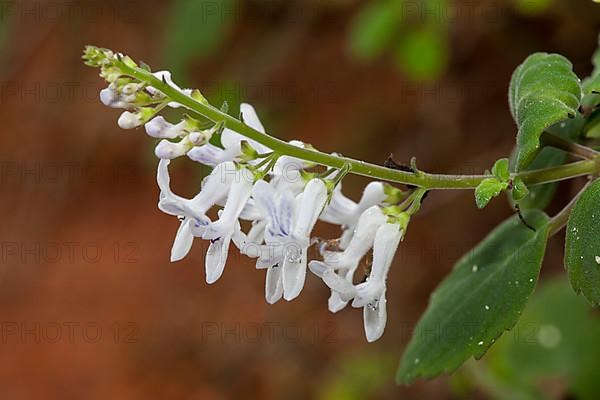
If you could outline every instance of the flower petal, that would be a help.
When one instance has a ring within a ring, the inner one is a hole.
[[[321,179],[313,179],[307,184],[302,196],[302,200],[298,211],[298,215],[296,219],[293,234],[294,238],[301,239],[308,238],[327,200],[327,189],[324,183]]]
[[[322,278],[325,284],[333,291],[337,292],[342,300],[347,301],[353,298],[356,294],[356,289],[352,282],[341,276],[330,269],[324,271]]]
[[[237,221],[240,214],[244,208],[252,192],[253,186],[253,181],[249,180],[244,169],[240,169],[235,174],[235,179],[231,186],[225,206],[218,221],[214,222],[208,226],[203,236],[204,239],[216,239],[227,234],[232,235],[235,227],[234,225]]]
[[[347,300],[343,300],[338,292],[332,291],[330,296],[328,299],[328,310],[333,313],[336,313],[340,311],[346,307],[349,301]]]
[[[222,149],[210,143],[208,143],[201,146],[195,146],[185,154],[192,160],[208,166],[215,166],[228,161],[234,161],[239,154],[234,151],[226,149]]]
[[[266,300],[269,304],[273,304],[280,300],[282,296],[283,292],[283,286],[281,274],[281,267],[277,265],[269,268],[267,270],[265,285],[265,296]]]
[[[185,155],[189,151],[192,146],[191,142],[186,137],[178,142],[173,142],[167,139],[162,139],[159,143],[155,148],[154,152],[157,157],[161,159],[173,159]]]
[[[222,276],[227,259],[229,245],[231,240],[231,236],[226,236],[212,242],[211,243],[206,254],[205,262],[206,276],[206,281],[209,285],[215,282]]]
[[[145,128],[148,135],[152,137],[164,139],[173,139],[184,136],[186,134],[184,130],[185,122],[181,122],[176,125],[172,124],[165,120],[164,116],[157,116],[145,124]]]
[[[379,205],[383,203],[386,199],[386,195],[384,189],[384,184],[381,182],[370,182],[365,188],[362,196],[358,204],[358,212],[361,213],[365,210],[373,206]]]
[[[173,262],[178,261],[184,258],[189,252],[192,246],[194,236],[193,235],[190,229],[191,220],[187,218],[182,221],[178,230],[171,250],[171,254],[170,261]]]
[[[368,342],[373,342],[379,339],[383,335],[387,320],[385,289],[380,297],[373,304],[365,306],[363,309],[363,319],[366,337]]]
[[[373,265],[367,281],[361,284],[357,285],[357,294],[353,302],[353,307],[358,307],[365,306],[381,296],[381,293],[385,291],[387,275],[402,236],[402,232],[398,224],[393,224],[387,223],[380,226],[375,236],[373,251]]]
[[[320,218],[322,221],[334,224],[343,225],[348,225],[352,223],[352,216],[354,215],[357,205],[355,202],[345,196],[342,192],[342,185],[338,184],[334,190],[329,203],[325,208]]]
[[[247,103],[242,103],[240,106],[240,113],[242,117],[242,121],[248,126],[262,133],[265,133],[265,129],[258,116],[253,106]]]
[[[304,286],[306,274],[307,254],[307,248],[305,247],[298,248],[295,246],[286,246],[286,255],[284,256],[282,276],[283,278],[283,295],[285,300],[290,301],[297,297],[300,293]]]

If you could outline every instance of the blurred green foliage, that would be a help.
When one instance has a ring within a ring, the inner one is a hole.
[[[600,359],[600,319],[582,297],[575,295],[566,279],[558,279],[546,283],[538,288],[513,331],[507,332],[489,352],[485,359],[489,368],[489,377],[501,385],[508,385],[523,398],[542,398],[549,395],[546,390],[552,387],[565,390],[579,399],[596,399],[600,391],[600,382],[597,378],[597,364]]]
[[[232,15],[228,11],[234,9],[237,0],[176,0],[170,10],[169,23],[165,24],[168,28],[166,33],[165,58],[174,76],[185,78],[185,68],[190,60],[203,58],[211,54],[222,42],[232,22]]]
[[[551,7],[553,0],[513,0],[515,4],[516,11],[523,15],[530,16],[535,16],[543,13]]]
[[[448,42],[446,36],[447,19],[444,15],[446,0],[422,0],[409,2],[402,0],[384,0],[369,3],[361,10],[353,22],[349,39],[351,53],[359,60],[368,61],[380,56],[389,51],[397,62],[398,67],[411,78],[422,80],[435,79],[444,71],[448,63]]]
[[[4,65],[6,61],[6,56],[4,53],[6,46],[9,34],[9,25],[7,21],[3,21],[1,22],[0,23],[0,62]]]
[[[320,391],[319,399],[324,400],[360,400],[368,398],[372,398],[385,387],[392,384],[391,376],[395,368],[396,360],[394,354],[390,354],[378,353],[374,351],[370,351],[367,353],[349,354],[339,359],[337,363],[333,363],[334,367],[331,374],[326,381],[327,383]]]
[[[400,11],[398,6],[402,3],[398,1],[379,1],[370,3],[357,15],[350,32],[350,45],[353,55],[362,60],[371,60],[381,55],[392,42],[398,26],[397,16]]]
[[[396,58],[400,67],[410,76],[416,79],[423,80],[431,79],[437,77],[443,73],[448,63],[449,54],[447,42],[439,30],[434,27],[428,26],[406,32],[399,41],[396,53]]]

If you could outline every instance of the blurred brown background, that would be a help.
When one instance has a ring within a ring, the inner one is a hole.
[[[152,140],[142,131],[121,131],[115,123],[119,113],[101,106],[97,94],[104,85],[95,70],[84,67],[80,59],[84,44],[93,44],[121,51],[158,69],[173,69],[176,82],[201,89],[215,105],[226,99],[235,114],[241,101],[252,102],[270,133],[285,139],[298,138],[324,150],[380,163],[391,153],[401,162],[416,156],[420,168],[434,172],[479,173],[512,150],[515,132],[505,96],[512,70],[533,51],[559,52],[570,58],[581,77],[589,73],[600,26],[600,7],[589,0],[486,0],[481,2],[409,1],[167,1],[2,1],[0,30],[1,120],[0,270],[1,362],[0,381],[4,399],[54,398],[69,399],[141,398],[213,399],[243,398],[288,399],[432,398],[495,397],[475,381],[466,393],[448,376],[402,388],[394,385],[394,372],[411,330],[427,304],[428,296],[458,258],[512,212],[505,199],[497,199],[483,212],[476,209],[471,192],[434,192],[412,225],[390,275],[387,331],[379,342],[368,345],[364,337],[361,311],[349,308],[334,316],[327,311],[328,289],[312,275],[299,299],[270,306],[264,300],[264,274],[245,258],[232,257],[221,280],[209,287],[204,281],[203,250],[199,240],[186,260],[170,265],[169,252],[179,222],[158,210]],[[191,197],[199,186],[202,168],[183,158],[174,163],[174,184],[178,193]],[[561,239],[552,239],[545,261],[543,278],[562,274]],[[366,180],[350,177],[343,184],[348,195],[357,199]],[[572,189],[567,183],[551,206],[551,212],[566,201]],[[569,392],[560,382],[547,395],[563,399]],[[324,226],[317,233],[333,238],[337,232]]]

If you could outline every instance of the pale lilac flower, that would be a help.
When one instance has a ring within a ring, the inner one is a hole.
[[[310,244],[310,235],[327,200],[328,194],[325,183],[320,179],[313,179],[307,184],[303,193],[298,196],[298,209],[292,232],[292,241],[290,241],[298,247],[293,246],[286,249],[282,271],[284,298],[289,301],[298,296],[304,285],[307,265],[307,250]]]
[[[211,284],[217,281],[222,274],[227,260],[229,245],[236,230],[236,224],[238,224],[238,219],[250,197],[254,183],[251,175],[244,169],[239,169],[235,175],[234,181],[231,185],[225,206],[220,215],[218,220],[209,224],[205,229],[202,235],[203,239],[212,241],[206,255],[205,265],[206,269],[206,279],[207,283]]]
[[[386,199],[385,187],[383,183],[379,182],[371,182],[365,188],[362,196],[359,202],[357,203],[343,195],[340,184],[335,188],[330,202],[320,217],[321,221],[343,226],[343,231],[339,246],[343,249],[348,245],[351,239],[358,220],[362,213],[367,209],[373,206],[382,204]]]
[[[265,230],[264,239],[265,244],[260,247],[257,263],[257,268],[267,268],[266,291],[266,298],[269,303],[274,303],[282,297],[289,301],[298,296],[304,285],[307,262],[307,250],[310,244],[310,234],[327,199],[327,188],[321,179],[313,179],[306,186],[304,192],[294,198],[292,191],[286,190],[278,190],[276,184],[261,181],[256,184],[253,192],[253,196],[257,203],[258,207],[262,209],[268,220]]]
[[[185,130],[186,122],[182,121],[177,124],[172,124],[167,121],[161,116],[157,116],[147,123],[145,124],[145,128],[148,135],[152,137],[163,139],[175,139],[179,137],[185,136],[187,134]]]
[[[355,285],[338,275],[327,270],[323,274],[323,280],[331,289],[339,292],[341,299],[346,300],[353,299],[352,307],[363,307],[363,316],[366,336],[368,341],[372,342],[380,338],[384,331],[387,317],[385,296],[387,275],[395,253],[402,237],[403,231],[399,224],[384,223],[380,226],[376,232],[373,244],[373,265],[366,282]]]
[[[123,129],[127,130],[131,129],[135,129],[143,124],[143,122],[138,113],[134,113],[129,111],[124,111],[120,116],[118,120],[118,126]]]
[[[187,154],[189,158],[193,160],[209,166],[214,166],[226,161],[231,161],[238,160],[242,153],[242,141],[247,141],[258,153],[269,153],[271,150],[257,142],[246,138],[233,130],[225,128],[221,135],[221,142],[223,149],[210,143],[192,148]],[[240,111],[245,124],[258,131],[264,133],[265,130],[254,109],[251,105],[244,103],[240,105]]]
[[[283,295],[283,283],[281,275],[281,271],[288,244],[290,240],[297,207],[297,200],[290,191],[278,191],[273,183],[268,183],[264,181],[258,181],[254,187],[253,196],[258,207],[265,216],[264,235],[264,246],[261,240],[247,241],[243,244],[244,248],[243,252],[249,256],[258,258],[256,267],[260,269],[267,268],[267,274],[265,288],[265,297],[268,303],[272,304],[278,301]],[[258,251],[251,253],[250,251],[255,249]]]
[[[162,139],[159,143],[155,148],[155,154],[158,158],[163,159],[174,159],[181,156],[185,155],[194,145],[190,139],[188,135],[182,139],[178,142],[174,142],[167,139]]]
[[[180,217],[182,221],[174,242],[171,254],[171,261],[178,261],[185,257],[189,251],[193,240],[193,236],[201,236],[206,227],[211,222],[205,214],[209,209],[225,200],[235,176],[230,172],[235,170],[235,166],[232,162],[220,165],[212,171],[212,173],[203,180],[202,187],[199,193],[193,199],[186,199],[175,194],[171,191],[168,167],[170,160],[164,159],[159,162],[157,180],[160,190],[159,209],[168,214]]]
[[[363,212],[358,221],[356,227],[355,232],[348,246],[342,252],[330,251],[321,252],[325,261],[310,261],[309,267],[313,273],[323,278],[325,275],[336,274],[351,285],[356,270],[360,262],[372,247],[378,228],[386,222],[386,217],[378,206],[373,206]],[[331,312],[338,312],[347,305],[349,298],[343,298],[338,291],[333,290],[328,301],[328,307]]]

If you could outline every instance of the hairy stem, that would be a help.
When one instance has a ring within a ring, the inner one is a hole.
[[[208,104],[203,103],[188,96],[153,75],[144,69],[131,67],[120,61],[120,67],[125,73],[150,85],[181,105],[215,122],[223,122],[227,128],[231,129],[246,137],[264,145],[281,155],[286,155],[318,164],[338,169],[348,168],[349,173],[365,176],[380,180],[417,186],[428,190],[433,189],[472,189],[477,187],[481,181],[492,175],[457,175],[433,174],[422,172],[407,172],[348,158],[293,146],[279,139],[253,129],[237,119]],[[523,172],[513,176],[522,178],[525,184],[538,184],[558,181],[598,172],[600,163],[599,158],[550,168]]]
[[[550,220],[549,227],[549,236],[552,236],[557,233],[561,230],[567,225],[569,217],[575,205],[581,196],[587,188],[591,185],[592,181],[590,181],[579,191],[577,195],[573,197],[569,203],[557,214]]]
[[[593,159],[599,156],[600,154],[599,152],[589,147],[570,141],[559,136],[548,132],[544,132],[541,137],[541,141],[543,145],[552,147],[557,148],[566,152],[577,156],[586,159]]]

